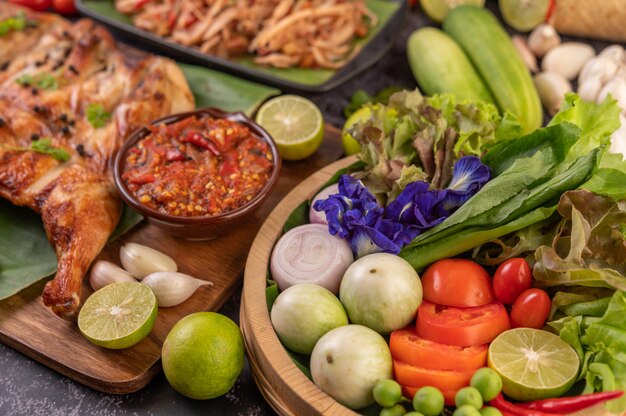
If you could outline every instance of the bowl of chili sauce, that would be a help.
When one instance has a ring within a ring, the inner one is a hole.
[[[173,235],[189,239],[210,239],[224,233],[255,212],[270,194],[279,177],[281,161],[276,145],[267,132],[242,113],[228,113],[212,107],[191,112],[173,115],[157,120],[133,133],[118,152],[114,166],[115,183],[124,201],[145,216],[150,222]]]

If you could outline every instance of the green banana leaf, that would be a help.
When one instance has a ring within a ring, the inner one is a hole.
[[[338,71],[327,69],[295,68],[271,68],[255,64],[251,55],[238,58],[232,60],[241,66],[253,69],[259,73],[272,76],[301,84],[313,86],[320,85],[329,80]],[[364,45],[374,38],[381,28],[383,28],[400,6],[398,2],[393,2],[382,0],[366,0],[368,7],[379,18],[379,24],[369,32],[367,36],[357,41],[358,44]],[[91,15],[97,18],[96,14],[102,17],[126,24],[132,26],[132,18],[122,14],[115,9],[114,0],[81,0],[82,5],[89,10]]]
[[[51,276],[56,272],[57,258],[47,239],[40,216],[27,208],[16,207],[0,198],[0,301],[15,294],[38,281]],[[194,94],[197,108],[213,106],[228,111],[243,111],[250,116],[261,103],[271,96],[279,94],[280,90],[254,83],[212,70],[191,65],[179,64]],[[112,240],[127,232],[144,218],[126,206],[119,224],[111,237]]]

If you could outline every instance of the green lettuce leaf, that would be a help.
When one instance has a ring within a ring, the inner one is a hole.
[[[595,287],[609,287],[626,290],[626,238],[620,226],[626,223],[626,201],[614,202],[611,198],[598,195],[586,190],[567,191],[561,198],[558,207],[558,212],[565,220],[550,246],[540,246],[535,252],[536,261],[533,271],[538,286],[577,285]]]

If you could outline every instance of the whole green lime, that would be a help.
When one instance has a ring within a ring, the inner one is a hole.
[[[221,314],[210,312],[199,312],[187,316],[179,321],[168,334],[162,348],[162,365],[167,379],[174,389],[183,395],[195,399],[211,399],[222,395],[231,389],[243,369],[244,361],[244,347],[242,335],[239,328],[232,320]]]

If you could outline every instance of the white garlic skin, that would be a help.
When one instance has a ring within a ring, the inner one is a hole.
[[[89,282],[94,291],[95,291],[110,284],[120,282],[137,282],[134,278],[123,269],[111,262],[100,260],[95,263],[91,268]]]
[[[160,272],[177,272],[177,264],[172,258],[159,251],[143,245],[135,243],[128,243],[120,248],[120,258],[123,266],[131,275],[140,280],[151,273]]]
[[[197,279],[183,273],[171,272],[156,272],[145,277],[141,282],[151,288],[156,298],[159,307],[169,307],[176,306],[182,303],[192,296],[199,287],[205,285],[213,286],[213,282]]]
[[[512,37],[512,41],[515,47],[526,66],[532,73],[536,73],[538,70],[537,60],[534,54],[530,50],[527,45],[525,40],[522,36],[516,35]]]
[[[557,113],[560,108],[566,93],[572,91],[572,87],[569,81],[559,74],[548,72],[543,72],[533,76],[533,81],[541,99],[543,105],[546,110],[551,116]]]
[[[534,29],[529,35],[527,44],[529,49],[533,52],[536,57],[542,57],[551,49],[557,46],[561,43],[561,39],[553,26],[546,24],[541,24]]]
[[[595,56],[595,52],[593,48],[586,44],[575,42],[568,42],[560,45],[549,50],[542,60],[542,70],[545,72],[554,72],[560,74],[568,80],[572,80],[576,78],[587,62]]]
[[[617,101],[617,103],[622,110],[622,113],[626,108],[626,80],[620,76],[616,76],[610,80],[603,86],[598,95],[596,99],[597,104],[602,103],[609,94]]]

